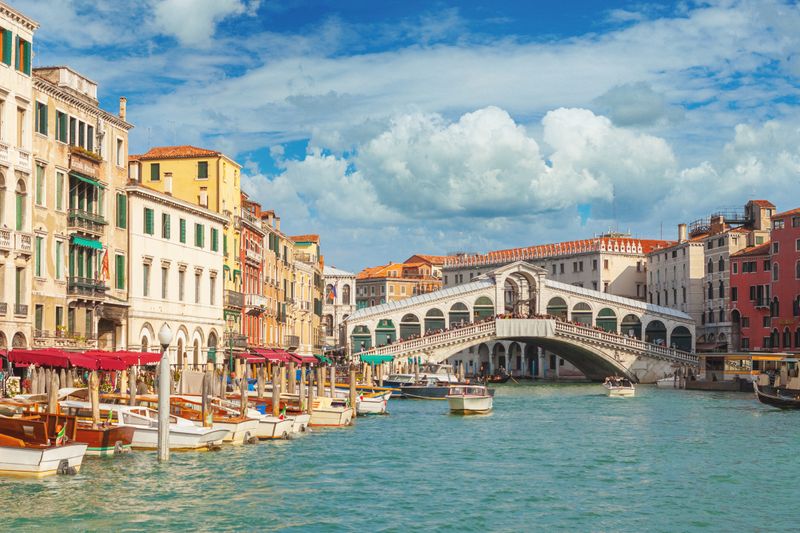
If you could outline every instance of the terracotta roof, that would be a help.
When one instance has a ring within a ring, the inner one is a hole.
[[[416,262],[415,259],[421,259],[425,261],[434,265],[443,265],[447,257],[448,256],[431,255],[419,254],[415,254],[408,258],[405,262],[407,263]]]
[[[791,210],[776,214],[771,217],[771,219],[776,219],[791,215],[799,215],[800,213],[800,208],[796,208]]]
[[[167,159],[180,158],[206,157],[210,157],[222,155],[221,152],[200,148],[189,145],[181,145],[179,146],[171,146],[153,147],[144,154],[130,155],[129,160]]]
[[[751,203],[759,207],[771,208],[775,208],[775,205],[770,202],[771,201],[765,200],[751,200],[751,201],[747,203]]]
[[[770,241],[759,245],[745,248],[731,255],[731,257],[742,257],[751,256],[768,255],[770,251]]]
[[[320,239],[318,234],[305,234],[307,235],[290,236],[290,239],[295,242],[311,242],[319,244]]]

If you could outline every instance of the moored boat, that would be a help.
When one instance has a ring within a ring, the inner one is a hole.
[[[356,410],[358,415],[375,414],[386,414],[388,402],[392,395],[392,390],[387,391],[382,391],[371,393],[363,393],[357,398],[357,402]]]
[[[610,397],[631,397],[635,395],[635,388],[630,379],[617,376],[608,376],[603,384],[607,391],[607,395]]]
[[[754,381],[753,388],[757,399],[760,402],[777,408],[791,410],[800,409],[800,390],[779,388],[769,386],[761,385]]]
[[[0,475],[7,475],[39,478],[57,474],[73,474],[79,472],[88,444],[69,441],[66,425],[58,434],[51,434],[48,430],[47,423],[35,415],[11,418],[0,416]],[[74,425],[69,434],[74,435]]]
[[[456,386],[451,386],[446,397],[448,401],[451,413],[460,414],[485,414],[490,412],[493,407],[493,399],[491,394],[487,387],[479,385],[458,385]]]
[[[312,427],[338,427],[350,425],[353,415],[353,408],[343,405],[341,401],[335,401],[329,397],[323,396],[313,398],[312,411],[309,425]]]

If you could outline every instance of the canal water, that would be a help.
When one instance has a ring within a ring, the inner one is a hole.
[[[355,428],[318,431],[291,441],[221,449],[217,452],[173,454],[168,465],[158,465],[154,453],[135,452],[119,459],[87,459],[80,475],[39,480],[0,480],[0,530],[29,531],[38,526],[39,530],[182,531],[296,530],[301,531],[508,531],[567,529],[577,531],[797,531],[800,514],[800,413],[784,412],[761,406],[748,394],[673,391],[640,386],[634,399],[607,399],[600,385],[498,385],[493,415],[466,418],[448,415],[445,402],[391,400],[389,417],[359,418]]]

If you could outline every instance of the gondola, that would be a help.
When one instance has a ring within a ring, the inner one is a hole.
[[[800,390],[790,389],[783,389],[767,386],[760,386],[755,382],[753,382],[753,387],[757,398],[761,403],[782,409],[800,409]]]
[[[489,376],[485,379],[487,383],[500,384],[505,383],[511,378],[510,374],[505,374],[503,375],[497,375]]]

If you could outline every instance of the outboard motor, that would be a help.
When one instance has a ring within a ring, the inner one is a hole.
[[[68,459],[62,459],[59,463],[56,471],[58,475],[77,475],[77,469],[69,465]]]

